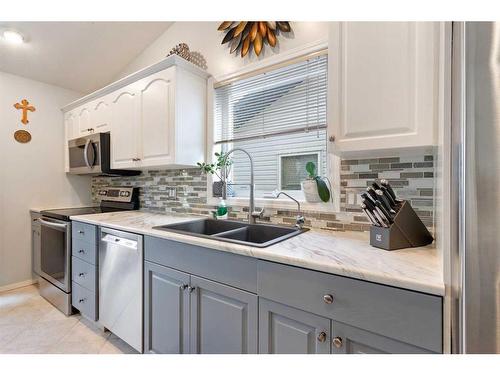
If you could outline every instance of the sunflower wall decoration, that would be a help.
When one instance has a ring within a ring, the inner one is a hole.
[[[259,56],[263,48],[265,41],[272,47],[276,47],[278,33],[288,33],[292,31],[289,21],[224,21],[219,25],[218,30],[226,33],[221,44],[230,43],[230,53],[240,54],[242,58],[246,56],[252,47],[256,55]]]

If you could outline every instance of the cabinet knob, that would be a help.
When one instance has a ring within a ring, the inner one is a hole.
[[[336,139],[334,135],[330,135],[332,136],[329,136],[329,141],[333,143],[334,141],[335,143],[335,139]]]
[[[181,286],[180,284],[180,289],[183,290],[185,290],[188,286],[188,284],[182,284]]]
[[[83,299],[79,299],[79,303],[84,303],[85,302],[85,298],[81,298]]]
[[[196,287],[194,286],[190,286],[188,289],[191,294],[193,291],[195,291]]]
[[[333,339],[333,345],[337,348],[341,348],[343,344],[342,338],[338,336]]]
[[[326,304],[332,304],[334,300],[333,296],[331,294],[327,294],[323,296],[323,299]]]
[[[79,277],[84,277],[85,275],[84,271],[83,273],[82,271],[80,274],[79,272]]]
[[[325,332],[322,332],[318,335],[317,340],[322,343],[326,341],[327,335]]]
[[[85,232],[82,230],[78,230],[78,233],[83,235]]]
[[[79,252],[77,253],[83,254],[86,252],[82,249],[81,249],[77,251]]]

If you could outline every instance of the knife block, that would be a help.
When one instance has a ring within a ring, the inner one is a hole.
[[[370,245],[385,250],[395,250],[405,248],[424,246],[432,243],[434,239],[424,224],[415,212],[408,201],[404,201],[394,218],[394,222],[388,228],[372,226],[370,230]]]

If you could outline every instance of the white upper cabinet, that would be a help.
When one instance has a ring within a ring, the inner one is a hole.
[[[71,111],[64,114],[64,145],[65,167],[65,171],[69,173],[69,161],[68,144],[68,140],[79,137],[79,131],[75,111]]]
[[[136,166],[138,154],[137,142],[139,118],[138,117],[138,96],[132,87],[127,86],[112,94],[110,105],[111,122],[113,129],[111,136],[111,158],[112,168],[119,169],[128,168]]]
[[[91,104],[80,107],[77,111],[76,111],[78,124],[79,134],[80,135],[85,135],[91,133]]]
[[[75,137],[97,132],[110,132],[111,146],[111,168],[116,169],[181,168],[195,166],[197,162],[204,159],[206,115],[206,95],[208,74],[199,68],[177,56],[170,56],[160,62],[122,79],[63,108],[65,115],[65,122],[76,121],[77,133]]]
[[[440,68],[440,23],[426,22],[336,22],[331,24],[329,40],[329,95],[328,99],[330,150],[337,154],[346,154],[353,152],[431,146],[436,144],[438,112],[438,85]]]
[[[91,125],[90,128],[92,132],[106,132],[110,131],[110,119],[109,96],[104,97],[95,101],[91,104],[91,117],[90,121]]]
[[[175,78],[174,69],[167,69],[167,70],[157,73],[139,82],[140,98],[140,129],[139,148],[141,152],[139,156],[142,166],[146,167],[160,165],[167,165],[174,162],[175,130],[173,125],[175,120],[174,95],[174,80]]]

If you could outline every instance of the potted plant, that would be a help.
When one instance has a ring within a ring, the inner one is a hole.
[[[203,173],[215,175],[218,177],[219,181],[214,181],[212,191],[213,189],[213,197],[221,197],[223,192],[222,193],[223,185],[223,180],[229,176],[231,170],[232,160],[228,157],[226,161],[224,152],[219,153],[217,152],[214,154],[216,159],[214,163],[197,162],[197,164],[200,169]],[[231,195],[231,189],[228,185],[228,195]]]
[[[327,202],[331,200],[331,195],[329,187],[330,183],[328,178],[319,176],[317,175],[317,171],[315,163],[309,161],[306,165],[306,171],[308,172],[308,176],[307,180],[301,182],[302,190],[304,194],[306,201],[312,203]]]

